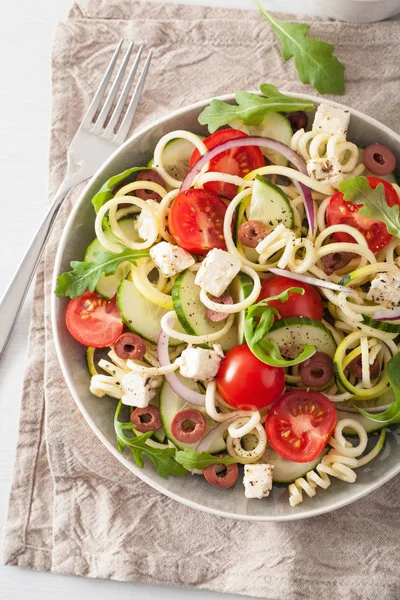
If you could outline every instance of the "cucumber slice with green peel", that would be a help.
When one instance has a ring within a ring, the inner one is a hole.
[[[287,383],[286,386],[287,390],[292,390],[309,389],[313,391],[318,391],[322,392],[330,388],[335,382],[333,377],[328,383],[323,386],[319,387],[317,387],[305,386],[304,384],[300,383],[296,385],[296,384]]]
[[[230,123],[230,127],[243,131],[249,135],[254,136],[259,136],[273,139],[281,142],[289,146],[293,135],[293,131],[288,118],[280,112],[269,112],[264,118],[262,122],[258,125],[250,126],[246,125],[240,120],[236,120]],[[278,152],[266,149],[261,149],[264,155],[274,164],[284,166],[288,166],[288,161],[283,155]]]
[[[193,408],[193,405],[186,402],[179,397],[172,389],[166,381],[164,381],[161,388],[160,395],[160,414],[164,429],[167,437],[177,448],[181,449],[190,448],[195,449],[199,442],[192,444],[185,444],[176,440],[172,434],[171,427],[172,422],[176,414],[182,410],[189,408]],[[222,435],[219,439],[218,437],[208,451],[212,454],[222,452],[226,449],[226,445]],[[207,424],[207,428],[206,433],[218,425],[206,415],[204,407],[194,407],[204,414]],[[186,387],[199,391],[197,384],[192,380],[182,378]]]
[[[104,274],[101,275],[95,290],[98,294],[108,300],[112,299],[115,295],[121,281],[126,278],[131,268],[131,262],[125,262],[119,266],[114,274],[105,276]],[[127,218],[119,220],[119,225],[125,235],[133,241],[140,241],[135,225],[135,221],[131,218]],[[86,250],[84,258],[84,262],[92,262],[95,257],[95,253],[100,252],[107,252],[107,249],[102,246],[97,237],[89,245]],[[105,235],[110,242],[118,243],[118,238],[113,235],[111,231],[106,231]]]
[[[161,425],[161,427],[154,431],[153,436],[152,436],[154,439],[160,443],[164,443],[166,438],[166,435],[165,430],[163,425]],[[160,395],[158,392],[157,396],[150,401],[150,404],[155,406],[160,409]]]
[[[206,308],[200,299],[200,287],[195,284],[195,273],[190,270],[185,270],[177,279],[174,284],[172,291],[172,298],[175,312],[182,327],[188,334],[201,336],[211,334],[216,332],[224,327],[224,322],[215,323],[207,319],[206,314]],[[223,350],[226,351],[236,346],[238,342],[235,322],[228,333],[215,343],[221,344]]]
[[[97,370],[97,365],[101,359],[110,360],[108,353],[110,349],[109,347],[104,348],[100,348],[86,347],[86,363],[88,371],[91,376],[98,374],[104,374],[104,372],[100,367],[100,370]]]
[[[232,282],[231,286],[234,302],[240,302],[246,299],[250,294],[253,288],[253,282],[251,278],[247,275],[243,273],[239,273],[239,274]],[[236,317],[236,322],[238,341],[238,345],[245,343],[244,333],[245,317],[246,310],[242,310]]]
[[[91,347],[87,347],[86,350],[86,360],[88,371],[91,376],[98,374],[95,364],[94,359],[96,348]]]
[[[355,398],[350,399],[349,401],[338,404],[338,403],[335,404],[337,411],[337,420],[347,418],[354,419],[362,425],[366,429],[367,433],[373,433],[381,430],[385,428],[387,424],[375,421],[358,413],[350,413],[340,410],[340,407],[348,405],[355,406],[365,410],[382,406],[383,407],[394,402],[395,400],[395,396],[393,391],[390,387],[384,394],[377,398],[357,402]],[[353,432],[345,429],[344,432],[346,435],[353,436],[357,435]]]
[[[253,220],[260,221],[267,224],[271,227],[275,227],[282,223],[288,228],[293,228],[294,224],[294,217],[292,208],[289,200],[282,190],[269,180],[257,175],[255,181],[252,191],[251,201],[247,210],[247,215],[249,220]]]
[[[163,153],[163,163],[164,167],[168,173],[170,175],[176,179],[183,180],[189,171],[189,161],[195,149],[195,146],[187,140],[182,138],[177,138],[168,142],[165,147]],[[154,164],[154,157],[152,157],[148,163],[147,167],[152,168]],[[203,140],[204,136],[199,135],[198,137]]]
[[[385,321],[377,321],[367,316],[363,315],[363,323],[366,325],[375,329],[390,333],[400,333],[400,320],[390,321],[391,322]]]
[[[356,421],[362,425],[368,434],[373,433],[379,431],[384,428],[386,425],[369,419],[358,413],[348,413],[337,409],[337,419],[339,420],[348,418]],[[357,436],[353,431],[344,429],[344,433],[351,437]]]
[[[158,306],[145,298],[138,290],[132,281],[125,279],[120,284],[117,291],[117,306],[123,320],[130,330],[136,333],[146,340],[156,344],[161,330],[160,323],[162,316],[168,312],[168,310]],[[180,345],[182,342],[170,338],[169,345],[174,346]]]
[[[305,463],[298,463],[287,460],[275,452],[272,448],[268,447],[263,456],[263,463],[274,465],[273,476],[273,482],[277,483],[288,484],[292,483],[297,479],[305,476],[310,471],[314,469],[321,462],[322,458],[327,451],[325,450],[313,461]]]
[[[294,359],[301,353],[302,346],[307,345],[315,346],[316,350],[326,353],[333,358],[335,354],[337,346],[335,341],[331,333],[321,322],[304,317],[291,317],[276,321],[268,333],[268,338],[274,340],[277,344],[282,355],[286,358]]]

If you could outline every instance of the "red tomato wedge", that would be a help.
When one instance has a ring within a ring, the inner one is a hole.
[[[302,295],[290,292],[288,300],[284,302],[277,300],[268,302],[268,305],[277,309],[283,319],[294,316],[307,317],[316,320],[322,320],[324,308],[321,297],[316,289],[311,285],[280,276],[274,276],[263,282],[258,302],[269,297],[278,295],[289,288],[294,287],[303,288],[305,293]]]
[[[253,410],[266,407],[280,397],[284,390],[285,382],[283,369],[279,367],[273,367],[262,362],[253,355],[248,346],[244,344],[236,347],[228,351],[223,360],[217,375],[217,389],[224,400],[234,408],[242,410]]]
[[[169,231],[179,245],[186,250],[198,254],[205,254],[213,248],[226,249],[223,231],[223,223],[227,205],[217,194],[200,189],[190,189],[179,194],[173,202],[169,214],[168,221]]]
[[[243,177],[253,170],[265,166],[265,161],[263,155],[260,149],[255,146],[249,147],[240,147],[225,151],[214,157],[210,162],[208,171],[213,172],[219,172]],[[206,147],[210,150],[219,145],[232,139],[243,137],[249,137],[244,132],[230,128],[217,131],[204,140]],[[237,186],[230,183],[218,182],[209,182],[204,185],[204,189],[226,197],[232,199],[237,193]],[[196,148],[190,159],[190,167],[191,169],[200,157],[199,151]]]
[[[271,446],[280,456],[291,461],[300,463],[314,461],[323,450],[334,430],[337,419],[336,407],[324,395],[318,392],[305,390],[295,390],[286,393],[272,405],[266,420],[266,432],[268,441]]]
[[[342,192],[338,192],[332,196],[327,208],[326,217],[328,226],[340,224],[345,224],[354,227],[364,235],[368,243],[370,250],[375,253],[382,249],[391,241],[392,237],[388,232],[385,223],[362,215],[359,212],[362,206],[345,200]],[[385,190],[385,195],[387,203],[390,207],[396,204],[400,205],[400,200],[395,190],[391,184],[380,178],[371,176],[367,178],[371,188],[375,189],[379,183],[383,183]],[[333,234],[334,239],[339,242],[355,243],[355,240],[350,234],[338,232]]]
[[[109,302],[96,294],[96,293],[86,292],[81,296],[71,300],[68,305],[66,313],[66,325],[70,333],[77,341],[86,346],[101,348],[109,346],[115,343],[122,333],[124,326],[116,304],[115,298]]]

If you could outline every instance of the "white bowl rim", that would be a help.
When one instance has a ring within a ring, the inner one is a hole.
[[[172,491],[165,488],[150,477],[134,463],[127,460],[108,440],[91,419],[69,376],[57,331],[57,318],[56,295],[51,293],[51,314],[52,328],[56,352],[63,375],[70,392],[83,416],[92,430],[109,451],[128,469],[140,479],[161,493],[182,504],[194,509],[221,517],[237,520],[262,522],[267,521],[273,521],[278,522],[299,520],[314,517],[339,509],[356,501],[382,486],[400,472],[400,463],[388,470],[385,475],[365,486],[356,494],[347,499],[336,501],[333,505],[321,506],[298,514],[294,508],[293,513],[280,516],[235,514],[206,506],[179,496]],[[55,289],[63,252],[71,230],[72,223],[89,188],[118,154],[123,153],[126,146],[130,144],[134,139],[162,124],[189,111],[202,108],[208,104],[215,98],[225,101],[231,101],[235,99],[234,93],[204,99],[171,112],[138,131],[121,145],[115,151],[101,166],[90,179],[75,204],[68,218],[59,242],[54,267],[52,283],[52,290]],[[376,127],[393,139],[400,145],[400,136],[391,129],[373,118],[357,110],[335,101],[302,93],[296,93],[284,90],[293,97],[310,100],[316,104],[326,103],[345,110]]]

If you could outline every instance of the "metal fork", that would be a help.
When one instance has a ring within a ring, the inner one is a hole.
[[[144,87],[152,56],[150,52],[139,76],[131,98],[128,104],[128,97],[138,69],[143,47],[139,48],[133,63],[114,109],[113,108],[126,71],[133,48],[133,41],[129,44],[110,90],[106,97],[106,92],[124,40],[121,40],[115,50],[113,56],[91,103],[67,151],[67,165],[66,174],[38,230],[0,303],[0,362],[3,356],[45,246],[63,201],[72,188],[94,174],[101,165],[127,137],[131,125]],[[127,106],[124,117],[119,125],[125,106]]]

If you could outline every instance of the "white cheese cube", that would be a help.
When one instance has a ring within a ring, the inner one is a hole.
[[[210,350],[189,346],[183,352],[176,362],[180,365],[180,374],[184,377],[189,378],[194,380],[209,381],[215,378],[218,372],[222,358],[219,351]]]
[[[341,134],[346,135],[350,118],[350,111],[328,105],[323,103],[318,108],[315,115],[312,129],[313,131],[324,132],[332,134]]]
[[[143,210],[139,215],[135,222],[135,227],[138,233],[139,237],[143,240],[147,240],[150,236],[152,232],[152,220],[150,216]],[[146,201],[151,207],[153,212],[159,211],[159,203],[150,199]]]
[[[323,158],[311,159],[307,161],[307,170],[310,177],[318,181],[329,184],[335,187],[337,187],[344,178],[339,160],[335,157],[331,158]]]
[[[246,464],[244,467],[244,475],[243,482],[245,489],[245,496],[248,498],[254,498],[261,499],[268,496],[272,488],[273,480],[273,472],[274,466],[269,464]]]
[[[152,399],[154,398],[157,392],[156,388],[159,384],[157,379],[131,371],[131,372],[125,374],[122,378],[121,384],[123,392],[122,399],[122,403],[126,405],[142,408],[147,407]]]
[[[371,285],[367,295],[367,299],[388,308],[392,308],[398,306],[400,303],[400,270],[399,274],[385,273],[381,273],[375,276],[371,283]]]
[[[176,245],[164,241],[157,244],[150,249],[150,255],[154,262],[160,270],[164,277],[170,277],[177,274],[191,266],[195,263],[194,258],[185,250]]]
[[[239,273],[241,266],[241,261],[227,252],[220,249],[212,249],[207,255],[200,267],[196,275],[195,284],[199,286],[205,291],[214,296],[218,297],[222,295],[235,277]]]

